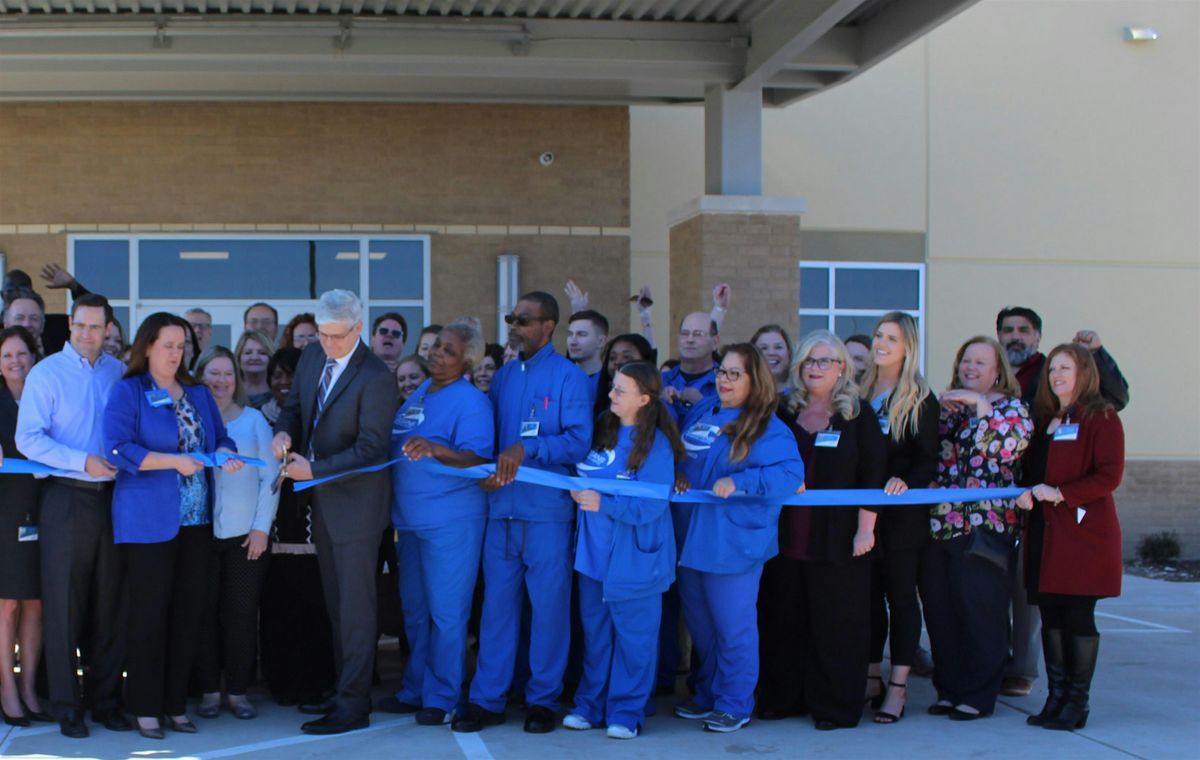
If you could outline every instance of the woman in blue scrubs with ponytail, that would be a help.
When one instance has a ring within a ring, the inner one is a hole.
[[[575,708],[562,720],[567,729],[584,730],[606,724],[609,738],[633,739],[643,725],[655,678],[657,643],[663,593],[673,581],[676,552],[667,494],[674,479],[675,462],[684,454],[671,414],[659,399],[662,389],[661,375],[651,363],[635,362],[623,366],[613,378],[609,408],[596,423],[593,451],[575,468],[580,477],[658,484],[663,487],[663,498],[607,495],[590,489],[570,492],[579,509],[575,567],[578,574],[579,605],[584,635],[583,674],[574,696]]]
[[[402,460],[393,466],[393,525],[397,531],[399,589],[411,654],[404,672],[401,691],[380,701],[376,709],[397,713],[415,713],[419,725],[440,725],[451,721],[460,701],[465,671],[467,625],[480,561],[488,498],[474,480],[431,472],[420,460],[430,458],[447,466],[466,467],[483,463],[492,457],[494,445],[493,413],[489,400],[464,376],[482,360],[485,344],[477,328],[465,322],[457,322],[442,329],[428,357],[431,377],[421,384],[398,411],[392,430],[392,456]]]
[[[687,455],[678,472],[675,490],[711,489],[720,503],[679,504],[675,506],[676,534],[683,536],[677,577],[683,612],[700,660],[694,699],[674,708],[677,717],[703,721],[705,729],[720,732],[736,731],[748,723],[753,710],[759,663],[756,603],[763,564],[778,553],[778,521],[783,501],[804,484],[804,470],[793,435],[775,415],[777,400],[776,386],[768,365],[753,345],[741,342],[724,348],[716,375],[719,404],[690,417],[683,439]]]

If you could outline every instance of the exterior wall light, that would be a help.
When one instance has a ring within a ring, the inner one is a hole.
[[[1158,39],[1158,32],[1149,27],[1127,26],[1123,30],[1123,37],[1126,42],[1146,42],[1153,41]]]

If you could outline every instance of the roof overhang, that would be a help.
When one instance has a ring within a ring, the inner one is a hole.
[[[766,105],[784,105],[849,79],[970,5],[973,0],[345,0],[0,0],[0,100],[132,99],[351,100],[624,104],[698,102],[711,86],[761,90]]]

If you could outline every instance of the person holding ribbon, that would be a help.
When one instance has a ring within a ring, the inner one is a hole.
[[[258,607],[268,565],[268,538],[279,502],[279,492],[271,492],[275,473],[260,467],[247,467],[236,473],[216,472],[213,505],[213,549],[217,560],[211,579],[197,669],[197,681],[203,695],[196,714],[210,719],[219,715],[221,678],[224,674],[228,708],[237,719],[253,719],[258,713],[245,695],[257,667]],[[248,407],[233,353],[223,346],[213,346],[199,358],[195,372],[213,395],[230,436],[240,453],[264,461],[272,460],[271,429],[261,411]]]
[[[1088,719],[1090,688],[1097,661],[1099,637],[1095,624],[1095,605],[1099,598],[1120,596],[1122,575],[1121,531],[1112,494],[1122,480],[1124,464],[1124,429],[1112,403],[1102,395],[1100,377],[1094,353],[1076,343],[1056,346],[1045,361],[1033,406],[1037,432],[1025,461],[1025,481],[1036,484],[1020,496],[1018,506],[1033,510],[1025,533],[1025,579],[1030,601],[1039,607],[1042,623],[1041,637],[1050,693],[1041,712],[1026,719],[1028,724],[1061,731],[1085,727]]]
[[[878,507],[843,506],[801,507],[784,507],[779,524],[781,554],[765,563],[759,601],[762,671],[759,683],[760,718],[776,719],[809,713],[819,731],[855,727],[861,717],[869,650],[869,605],[871,558]],[[842,341],[827,330],[810,332],[798,348],[789,372],[790,390],[778,414],[790,430],[804,463],[805,486],[809,489],[877,489],[884,484],[886,469],[886,442],[873,415],[862,409],[851,359]]]
[[[895,723],[902,716],[907,698],[906,687],[921,637],[921,610],[916,589],[921,552],[929,538],[928,505],[889,506],[881,511],[876,527],[877,545],[872,570],[871,593],[871,656],[867,682],[880,685],[878,694],[867,693],[878,711],[873,719],[877,723]],[[904,494],[909,488],[927,488],[936,475],[939,452],[938,430],[939,404],[920,371],[919,329],[913,316],[896,310],[881,317],[875,328],[862,387],[862,396],[871,406],[887,442],[887,480],[883,490],[890,495]],[[885,642],[890,640],[891,666],[886,688],[882,683],[881,667]]]
[[[674,708],[677,717],[703,721],[707,731],[734,732],[748,723],[754,707],[754,690],[760,673],[756,603],[763,564],[778,553],[778,524],[782,501],[804,485],[804,469],[793,435],[775,415],[777,390],[768,365],[753,345],[741,342],[724,348],[715,376],[719,403],[694,417],[682,439],[687,455],[677,472],[676,491],[684,494],[691,488],[710,489],[716,500],[674,505],[675,532],[681,544],[677,577],[683,612],[700,661],[694,698]]]
[[[406,664],[400,691],[379,701],[375,708],[398,713],[415,712],[418,725],[441,725],[452,720],[461,700],[467,649],[467,626],[479,567],[487,512],[487,494],[472,480],[434,472],[422,459],[458,468],[481,464],[492,459],[494,443],[493,409],[488,399],[465,377],[482,360],[485,343],[479,330],[467,322],[456,322],[443,327],[429,353],[430,378],[422,383],[397,412],[392,429],[393,485],[392,524],[397,532],[396,548],[400,599],[411,653]]]
[[[565,727],[581,731],[605,724],[609,738],[633,739],[643,726],[655,679],[655,661],[663,594],[673,581],[676,555],[668,499],[603,493],[592,489],[571,490],[571,497],[580,507],[575,559],[584,642],[583,674],[574,696],[574,709],[562,720]],[[633,362],[618,370],[609,393],[611,409],[597,421],[592,452],[575,468],[580,478],[603,479],[662,485],[664,498],[673,482],[675,462],[684,454],[671,414],[661,400],[661,375],[652,363]]]
[[[211,470],[205,468],[206,453],[236,451],[236,444],[228,435],[218,407],[207,387],[196,382],[182,366],[189,325],[181,318],[161,311],[147,317],[138,330],[124,378],[114,386],[103,416],[105,451],[117,471],[112,510],[114,539],[124,552],[129,592],[126,705],[137,718],[138,730],[146,738],[164,739],[158,716],[166,715],[171,729],[192,734],[197,728],[186,716],[188,682],[196,657],[209,583],[214,571],[212,516],[214,484]],[[240,471],[244,462],[230,458],[221,468],[228,473]]]
[[[42,613],[39,546],[37,531],[38,504],[42,482],[27,474],[10,476],[4,480],[4,496],[0,506],[0,700],[6,725],[28,727],[31,718],[44,721],[53,720],[42,709],[35,685],[42,648]],[[16,326],[0,330],[0,439],[0,461],[25,459],[16,448],[15,435],[19,406],[26,379],[38,356],[37,340],[25,327]],[[20,679],[14,673],[16,646],[20,649]]]
[[[931,539],[922,552],[919,586],[935,664],[934,683],[939,699],[928,709],[932,715],[947,715],[954,720],[972,720],[993,712],[1007,661],[1007,615],[1016,524],[1015,504],[1009,497],[964,502],[946,501],[930,508]],[[964,343],[956,354],[951,388],[942,394],[939,433],[942,450],[935,481],[945,489],[1009,489],[1015,485],[1019,461],[1030,441],[1033,425],[1002,347],[993,339],[978,335]]]
[[[451,723],[454,731],[471,732],[505,721],[504,711],[516,661],[523,601],[527,592],[532,611],[529,650],[530,677],[525,688],[527,710],[524,728],[527,733],[548,733],[557,726],[556,709],[568,656],[574,507],[567,492],[514,481],[523,467],[562,474],[586,456],[592,437],[589,382],[583,371],[554,350],[551,338],[559,320],[558,302],[548,293],[536,291],[523,295],[506,319],[520,354],[497,371],[489,393],[494,409],[498,453],[495,472],[480,484],[489,493],[489,518],[483,548],[484,597],[479,654],[466,711]]]

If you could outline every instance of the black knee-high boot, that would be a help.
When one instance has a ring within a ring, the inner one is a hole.
[[[1057,715],[1067,701],[1068,693],[1068,668],[1064,655],[1063,633],[1061,629],[1053,629],[1043,628],[1041,634],[1048,687],[1047,699],[1040,713],[1026,718],[1027,725],[1040,726]]]
[[[1047,720],[1044,724],[1044,728],[1056,730],[1072,730],[1086,727],[1090,709],[1089,702],[1090,688],[1098,656],[1099,636],[1071,636],[1070,640],[1071,662],[1067,702],[1056,716]]]

